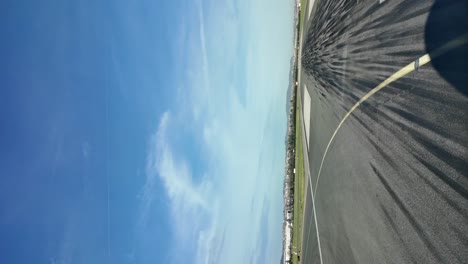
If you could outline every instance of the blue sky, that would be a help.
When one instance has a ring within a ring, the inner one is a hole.
[[[283,182],[286,122],[286,98],[293,45],[293,0],[189,1],[1,1],[0,6],[0,78],[0,263],[275,263],[280,261],[282,238],[282,186]]]

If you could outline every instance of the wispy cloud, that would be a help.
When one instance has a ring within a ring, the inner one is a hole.
[[[204,186],[197,186],[193,183],[191,173],[187,165],[183,160],[178,162],[174,160],[174,157],[170,146],[167,141],[168,141],[167,132],[170,121],[170,112],[165,112],[162,116],[158,129],[151,143],[152,150],[150,150],[147,163],[147,173],[149,178],[156,174],[161,178],[164,183],[170,199],[179,206],[183,203],[188,203],[188,206],[203,209],[207,209],[207,205],[205,200],[200,193],[200,189]]]
[[[198,2],[199,26],[199,34],[201,50],[202,64],[205,93],[206,94],[210,93],[211,84],[210,86],[209,71],[210,73],[209,67],[207,49],[206,45],[205,26],[205,19],[202,4],[201,2]]]
[[[188,214],[193,211],[209,209],[206,198],[202,194],[208,192],[209,186],[209,182],[193,183],[192,174],[186,162],[180,157],[176,160],[170,145],[168,135],[167,136],[171,120],[170,112],[165,112],[160,119],[159,125],[157,130],[150,140],[146,169],[146,182],[142,192],[142,197],[143,204],[141,209],[140,220],[145,223],[155,197],[154,189],[158,178],[163,183],[171,204],[173,214]]]
[[[87,159],[88,158],[90,154],[91,148],[90,144],[88,142],[84,141],[81,146],[82,148],[82,154],[85,159]]]
[[[176,244],[179,248],[174,252],[183,252],[193,248],[199,248],[195,251],[203,251],[203,246],[199,246],[200,244],[211,243],[216,236],[216,219],[218,212],[216,198],[211,190],[212,184],[209,178],[205,177],[200,180],[195,181],[188,163],[180,152],[177,158],[170,143],[170,135],[176,128],[171,122],[171,116],[170,112],[165,112],[160,119],[158,128],[150,140],[147,159],[146,178],[146,182],[142,192],[142,205],[140,209],[140,224],[146,223],[150,214],[153,202],[156,197],[162,195],[154,192],[158,180],[163,183],[170,205],[171,222],[173,222]],[[212,263],[203,261],[199,263]]]
[[[174,252],[187,252],[194,248],[191,258],[184,260],[199,263],[270,263],[279,261],[281,251],[282,191],[284,160],[284,139],[286,128],[286,93],[289,77],[289,63],[292,53],[292,3],[290,16],[278,21],[258,16],[249,1],[240,1],[228,7],[218,2],[207,2],[195,6],[198,23],[191,31],[189,25],[182,26],[184,36],[179,38],[185,42],[181,47],[188,56],[179,57],[181,65],[189,65],[181,73],[181,85],[183,91],[178,90],[176,101],[182,102],[160,116],[157,128],[149,141],[145,185],[142,191],[142,202],[140,210],[141,224],[148,220],[154,200],[162,194],[155,192],[157,184],[163,185],[169,204],[172,230],[175,235]],[[193,143],[181,148],[178,140],[184,135],[190,135],[185,139]],[[275,30],[275,26],[290,20],[291,28]],[[248,100],[242,100],[238,90],[248,90]],[[269,11],[282,14],[284,6],[280,5]],[[233,65],[242,72],[232,78]],[[274,5],[266,2],[258,4],[257,8]],[[283,34],[286,40],[277,40],[278,34]],[[265,32],[269,25],[273,30]],[[220,20],[229,22],[221,25]],[[197,32],[197,37],[192,34],[193,30]]]

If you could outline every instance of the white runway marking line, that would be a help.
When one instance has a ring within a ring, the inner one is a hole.
[[[309,181],[311,190],[312,201],[314,217],[315,224],[316,230],[317,239],[319,254],[320,263],[323,264],[322,254],[321,249],[320,237],[318,227],[317,219],[316,215],[315,202],[311,181]],[[310,229],[309,230],[310,232]]]
[[[310,147],[309,145],[310,139],[309,141],[310,135],[310,122],[311,102],[311,98],[308,92],[307,86],[304,84],[304,99],[303,114],[304,112],[303,120],[304,120],[306,136],[307,142],[306,141],[307,146],[307,150],[308,152]]]
[[[314,216],[314,223],[315,223],[317,239],[319,254],[320,263],[323,264],[321,248],[319,231],[318,229],[318,225],[316,215],[315,204],[313,190],[314,190],[312,186],[311,180],[310,173],[308,173],[308,179],[310,190],[310,194],[312,199],[312,203]],[[311,231],[310,224],[309,222],[309,228],[306,243],[306,245],[308,245],[310,234],[310,229]]]
[[[312,8],[314,4],[315,0],[310,0],[310,2],[308,4],[308,14],[307,18],[309,19],[311,14]]]
[[[314,221],[316,229],[317,240],[318,246],[320,263],[323,264],[322,257],[321,247],[320,242],[320,236],[319,234],[317,221],[316,214],[314,197],[313,193],[313,189],[310,178],[310,173],[309,175],[309,180],[310,192],[312,200],[313,211],[314,215]],[[308,245],[310,235],[310,231],[311,229],[309,224],[308,236],[307,234],[306,246],[307,245]]]
[[[309,226],[308,230],[306,244],[305,242],[306,247],[304,248],[308,248],[309,239],[310,235],[310,228],[311,230],[310,226],[312,222],[309,222]],[[313,190],[309,191],[312,192],[312,191]],[[312,202],[313,204],[313,201]]]
[[[316,197],[318,184],[321,173],[323,166],[324,161],[330,147],[337,133],[345,121],[360,104],[365,101],[377,92],[391,83],[403,77],[417,68],[419,68],[431,61],[431,57],[429,54],[425,54],[416,60],[407,65],[392,75],[370,91],[370,92],[365,95],[348,111],[339,124],[332,135],[325,150],[319,169],[316,182],[315,187],[313,198]],[[432,58],[435,58],[454,48],[464,44],[468,42],[468,34],[464,34],[458,38],[451,41],[447,43],[443,46],[432,53]],[[415,64],[418,62],[418,65]]]
[[[314,216],[314,221],[316,228],[318,248],[319,251],[320,263],[323,264],[322,257],[322,255],[320,243],[320,238],[319,234],[315,208],[312,183],[310,173],[310,167],[308,164],[308,149],[303,148],[304,156],[305,157],[306,157],[305,165],[307,164],[308,169],[305,171],[309,185],[310,193],[312,199],[312,203]],[[302,123],[301,128],[305,134],[305,136],[303,132],[302,135],[303,139],[307,137],[308,138],[308,132],[304,130],[306,130],[306,125],[304,116],[305,116],[304,110],[308,108],[308,117],[307,119],[309,124],[310,122],[310,96],[308,93],[306,85],[304,83],[304,88],[306,92],[303,94],[307,95],[304,97],[309,99],[308,107],[304,107],[301,103],[300,99],[299,102],[303,107],[302,108]],[[306,248],[307,246],[309,241],[310,233],[310,225],[311,223],[309,221],[309,226],[306,243]],[[306,139],[307,142],[309,140],[307,139]],[[305,98],[304,101],[306,101]]]

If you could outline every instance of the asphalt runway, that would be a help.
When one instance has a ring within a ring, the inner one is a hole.
[[[302,109],[302,114],[310,112],[308,143],[304,140],[309,167],[304,217],[302,263],[468,263],[468,1],[460,0],[423,1],[381,0],[366,1],[360,0],[315,0],[310,17],[306,20],[301,52],[300,97],[303,106],[306,88],[310,97],[310,109]],[[410,63],[415,67],[369,97],[352,111],[340,128],[340,123],[353,105],[385,80]],[[419,58],[427,54],[432,59],[424,66]]]

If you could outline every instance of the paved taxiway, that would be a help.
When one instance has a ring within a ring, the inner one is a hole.
[[[307,117],[302,126],[309,170],[305,205],[302,263],[465,263],[468,259],[468,15],[468,1],[409,1],[315,0],[305,21],[304,34],[301,38],[300,95],[303,116]],[[389,82],[388,78],[399,72],[398,76]],[[380,86],[379,90],[372,94],[372,90]],[[362,97],[361,103],[352,109]]]

